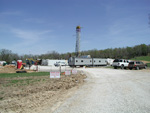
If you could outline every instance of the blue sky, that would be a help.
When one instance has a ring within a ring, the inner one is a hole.
[[[42,54],[53,51],[56,51],[60,53],[73,52],[75,51],[75,43],[76,39],[75,35],[76,33],[75,29],[78,24],[82,27],[81,32],[81,51],[85,50],[98,49],[98,50],[110,48],[132,46],[140,44],[150,44],[150,27],[149,23],[148,14],[150,14],[150,0],[0,0],[0,49],[8,49],[15,53],[22,54]]]

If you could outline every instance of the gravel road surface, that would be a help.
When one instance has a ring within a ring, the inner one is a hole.
[[[150,113],[150,71],[148,70],[119,70],[103,68],[85,68],[87,69],[82,69],[87,75],[88,77],[85,84],[74,94],[63,103],[59,108],[54,111],[54,113]]]

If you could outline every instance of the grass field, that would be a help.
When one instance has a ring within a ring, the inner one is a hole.
[[[150,56],[143,56],[139,57],[136,57],[130,60],[139,60],[146,61],[150,61]]]
[[[49,72],[35,72],[31,73],[0,73],[0,78],[4,78],[13,77],[24,77],[37,76],[46,76],[50,74]]]
[[[150,67],[150,63],[147,63],[147,67]]]
[[[5,87],[13,86],[17,87],[15,86],[22,86],[31,84],[43,81],[45,81],[45,78],[42,77],[47,76],[49,76],[50,73],[48,72],[35,72],[31,73],[0,73],[0,81],[1,85]]]
[[[144,61],[150,62],[150,56],[142,56],[140,57],[136,57],[130,60]],[[150,63],[146,63],[148,67],[150,67]]]

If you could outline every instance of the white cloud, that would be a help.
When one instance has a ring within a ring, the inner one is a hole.
[[[40,39],[42,34],[43,35],[44,35],[53,31],[49,30],[41,31],[32,31],[17,29],[13,29],[11,30],[13,34],[14,33],[16,36],[16,37],[26,40],[30,40],[28,39],[33,40],[35,41]]]
[[[15,28],[11,29],[11,31],[14,35],[15,37],[20,39],[20,42],[19,43],[15,43],[15,44],[11,46],[14,48],[20,48],[24,49],[22,48],[27,49],[27,48],[29,49],[33,49],[35,45],[41,44],[40,43],[44,38],[45,40],[44,36],[45,36],[49,33],[51,33],[51,30],[47,30],[43,31],[45,30],[41,31],[31,31],[19,29],[13,29]]]
[[[35,33],[30,31],[26,31],[18,29],[12,29],[12,32],[19,38],[26,40],[31,39],[31,40],[38,39],[40,37]]]
[[[6,37],[1,40],[4,42],[6,42],[7,39],[8,43],[8,44],[7,43],[3,44],[3,42],[0,46],[2,48],[4,48],[12,50],[14,52],[21,54],[29,53],[29,51],[32,51],[32,54],[40,54],[40,52],[43,53],[56,47],[54,45],[51,41],[48,40],[53,40],[57,37],[54,35],[52,35],[53,30],[49,29],[42,30],[36,29],[24,29],[12,27],[11,25],[3,24],[0,23],[0,32],[2,32],[1,39],[4,33],[8,35],[3,37]],[[10,44],[11,42],[11,46],[9,44]],[[40,49],[41,48],[43,49]]]

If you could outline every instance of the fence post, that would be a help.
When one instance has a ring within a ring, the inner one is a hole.
[[[60,75],[61,73],[61,64],[60,66]]]

